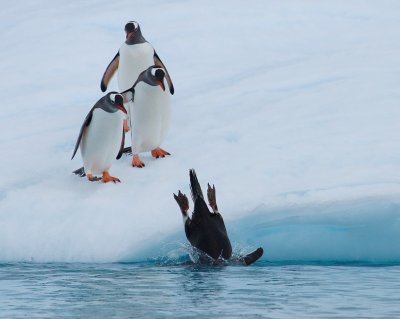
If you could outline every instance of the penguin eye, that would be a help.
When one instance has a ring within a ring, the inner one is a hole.
[[[158,67],[156,68],[152,68],[151,70],[151,74],[156,77],[157,77],[157,73],[161,73],[159,72],[163,73],[162,70],[163,69]]]

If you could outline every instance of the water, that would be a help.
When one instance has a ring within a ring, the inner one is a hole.
[[[400,266],[320,265],[309,265],[272,264],[261,261],[250,267],[230,266],[190,266],[162,265],[150,262],[129,264],[113,263],[109,264],[69,263],[12,263],[0,264],[0,318],[7,318],[393,318],[400,317]]]

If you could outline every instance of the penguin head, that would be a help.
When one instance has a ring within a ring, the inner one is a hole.
[[[139,29],[139,24],[135,21],[130,21],[128,22],[127,22],[124,29],[126,34],[126,39],[130,38],[132,36],[137,33],[137,32],[140,28]]]
[[[159,85],[164,92],[165,90],[165,83],[164,85],[165,71],[160,67],[152,67],[150,71],[151,73],[151,78],[153,83],[156,83],[153,85]]]
[[[123,104],[123,96],[120,94],[112,93],[111,95],[110,93],[110,98],[114,105],[120,110],[124,113],[127,114],[127,112]]]
[[[160,87],[164,92],[165,90],[165,84],[164,82],[165,78],[165,74],[166,74],[163,68],[154,65],[145,70],[146,71],[141,72],[133,86],[129,89],[122,92],[121,93],[124,98],[125,102],[129,101],[133,101],[135,93],[135,88],[138,83],[143,82],[151,86],[160,86]]]

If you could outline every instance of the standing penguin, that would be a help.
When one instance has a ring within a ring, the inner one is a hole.
[[[152,156],[156,158],[163,157],[171,154],[160,148],[170,124],[171,107],[170,102],[170,94],[168,90],[168,81],[166,78],[166,71],[162,68],[158,67],[154,65],[148,68],[140,74],[137,80],[130,89],[121,93],[131,102],[129,105],[130,111],[132,150],[133,156],[132,167],[143,167],[146,165],[139,159],[139,153],[149,151],[151,151]]]
[[[101,90],[105,92],[110,81],[117,69],[118,69],[118,84],[120,93],[132,87],[141,72],[148,68],[149,66],[156,65],[162,67],[166,72],[166,76],[171,94],[174,94],[174,87],[165,66],[150,43],[143,37],[139,24],[134,21],[129,21],[125,26],[126,40],[122,45],[116,55],[107,67],[103,75],[101,82]]]
[[[94,181],[101,180],[104,182],[121,182],[118,178],[109,175],[109,170],[115,158],[119,159],[122,154],[124,146],[124,139],[123,122],[126,118],[127,112],[123,105],[123,96],[115,92],[110,92],[99,100],[90,111],[86,117],[80,131],[73,154],[71,159],[73,159],[79,146],[80,146],[84,166],[84,170],[89,181]],[[102,178],[94,176],[102,173]]]
[[[145,70],[150,66],[155,65],[162,67],[165,71],[167,80],[171,94],[174,94],[174,87],[170,77],[163,63],[150,43],[143,37],[139,24],[134,21],[129,21],[125,26],[126,40],[120,48],[118,52],[107,67],[103,75],[101,82],[101,88],[102,92],[105,92],[110,81],[118,68],[118,84],[120,92],[127,90],[132,87],[141,72]],[[124,129],[127,133],[129,129],[126,120],[124,123]],[[128,118],[130,118],[129,108],[127,103],[125,103],[125,107],[128,111]]]

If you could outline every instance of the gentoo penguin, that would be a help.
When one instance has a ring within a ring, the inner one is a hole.
[[[168,81],[166,81],[166,71],[162,68],[155,66],[151,66],[141,73],[132,87],[128,90],[121,93],[130,102],[129,106],[131,134],[132,148],[133,157],[132,164],[133,167],[143,167],[146,165],[139,159],[139,153],[149,151],[151,151],[152,156],[156,158],[163,157],[171,154],[160,148],[170,124],[171,105],[170,104],[170,94],[168,90]]]
[[[170,93],[174,95],[174,86],[168,73],[165,66],[152,46],[142,35],[140,27],[138,23],[134,21],[129,21],[125,26],[126,39],[115,56],[107,67],[103,75],[101,82],[101,88],[102,92],[105,92],[110,81],[117,69],[118,69],[118,84],[120,92],[127,90],[132,87],[141,72],[148,68],[149,66],[156,65],[162,67],[165,71]],[[124,125],[124,129],[127,133],[129,129],[127,122],[125,120]],[[125,107],[128,111],[128,118],[130,117],[128,104],[126,102]]]
[[[202,251],[215,260],[222,258],[228,261],[232,255],[232,248],[222,216],[218,211],[216,200],[216,192],[214,184],[212,188],[208,183],[207,195],[209,204],[213,211],[210,212],[204,199],[201,188],[195,172],[192,168],[190,171],[190,182],[192,198],[194,203],[194,209],[191,219],[188,214],[189,202],[185,194],[178,190],[178,195],[173,195],[178,204],[182,214],[186,236],[191,245]],[[249,254],[241,257],[238,260],[245,265],[250,265],[260,258],[263,254],[263,248],[259,248]]]
[[[134,21],[129,21],[125,26],[126,40],[122,45],[116,55],[107,67],[103,75],[101,82],[101,90],[105,92],[110,81],[117,69],[118,69],[118,84],[120,92],[127,90],[132,87],[141,72],[148,68],[149,66],[156,65],[163,68],[166,73],[166,77],[169,87],[170,93],[174,95],[174,87],[170,77],[165,66],[152,46],[142,35],[140,27],[138,23]]]
[[[109,170],[114,159],[121,157],[124,146],[124,139],[123,122],[126,118],[127,112],[123,105],[123,96],[116,92],[110,92],[99,100],[90,111],[86,117],[80,131],[73,154],[71,159],[73,159],[79,146],[80,146],[84,166],[84,170],[89,181],[94,181],[101,180],[104,182],[121,182],[118,178],[109,175]],[[102,178],[94,176],[101,174]]]

